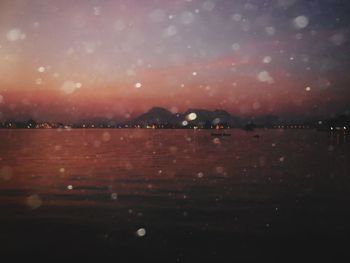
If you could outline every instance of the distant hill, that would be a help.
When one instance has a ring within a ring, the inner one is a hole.
[[[154,107],[147,112],[137,117],[128,123],[128,125],[135,126],[139,125],[142,127],[154,125],[158,126],[169,127],[178,127],[191,126],[189,127],[197,126],[201,128],[209,128],[218,124],[225,126],[234,127],[240,127],[242,123],[241,119],[233,116],[227,112],[222,110],[218,110],[212,111],[201,109],[190,109],[183,113],[172,113],[164,108],[158,107]],[[190,114],[196,118],[189,118]]]
[[[171,126],[181,122],[178,116],[163,108],[159,107],[153,107],[147,112],[137,117],[128,123],[128,124],[132,126],[138,125],[142,126],[153,125],[161,126],[159,125],[167,126]]]
[[[240,118],[232,116],[232,115],[227,112],[223,110],[216,110],[212,111],[201,109],[189,109],[183,114],[182,115],[182,119],[186,120],[190,113],[195,113],[197,117],[195,120],[188,122],[192,125],[198,126],[200,127],[209,128],[218,124],[231,127],[237,127],[241,126],[242,121]]]

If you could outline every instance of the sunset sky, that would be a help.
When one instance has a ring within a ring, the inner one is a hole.
[[[39,120],[58,121],[70,121],[98,117],[113,119],[131,118],[155,106],[162,106],[174,112],[183,112],[189,108],[222,109],[239,116],[262,115],[269,114],[295,116],[327,116],[349,110],[350,100],[350,70],[349,20],[350,2],[342,0],[141,0],[0,0],[0,120],[32,117]]]

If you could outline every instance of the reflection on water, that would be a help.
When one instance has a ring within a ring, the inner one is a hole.
[[[342,144],[347,142],[347,132],[343,131],[339,131],[341,132],[331,132],[330,135],[330,145],[337,145]]]
[[[349,165],[348,158],[349,148],[344,134],[332,134],[313,131],[262,130],[251,133],[239,130],[231,130],[232,136],[216,138],[212,136],[210,131],[200,130],[143,130],[92,129],[84,130],[0,130],[0,167],[1,171],[0,188],[0,205],[41,211],[45,208],[56,207],[87,207],[120,209],[124,213],[152,218],[167,210],[170,217],[176,215],[187,216],[198,212],[196,220],[210,220],[203,215],[213,210],[224,215],[230,214],[217,227],[230,226],[239,219],[238,210],[244,207],[251,213],[260,213],[265,220],[253,223],[268,225],[274,220],[285,200],[297,200],[306,196],[321,198],[326,197],[342,197],[348,192],[350,183],[348,177]],[[261,211],[262,207],[268,207],[269,214]]]

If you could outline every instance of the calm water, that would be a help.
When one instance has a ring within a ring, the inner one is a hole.
[[[286,238],[297,233],[316,233],[322,236],[334,235],[338,237],[349,233],[349,221],[350,181],[349,143],[345,134],[334,134],[305,130],[259,130],[252,133],[239,130],[231,130],[232,136],[219,138],[211,137],[211,131],[185,130],[93,129],[87,130],[0,130],[0,220],[13,230],[2,230],[0,241],[5,252],[25,250],[33,240],[26,240],[27,233],[33,234],[33,226],[40,224],[50,230],[50,240],[64,232],[72,239],[77,238],[82,243],[86,237],[92,239],[93,246],[111,250],[123,241],[127,243],[126,249],[140,247],[148,251],[156,246],[161,246],[164,254],[171,261],[187,261],[197,248],[187,244],[193,242],[203,242],[202,247],[211,247],[210,256],[227,255],[228,251],[222,251],[222,243],[241,242],[230,238],[240,235],[244,242],[246,236],[264,237],[281,236]],[[48,233],[39,231],[38,244],[47,242]],[[134,232],[143,227],[147,234],[140,238]],[[213,246],[205,237],[215,240],[220,248]],[[191,252],[186,251],[191,246]]]

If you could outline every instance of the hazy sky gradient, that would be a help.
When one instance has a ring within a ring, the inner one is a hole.
[[[224,109],[236,115],[261,115],[266,114],[303,116],[316,115],[329,115],[349,110],[350,100],[348,68],[350,68],[349,19],[350,4],[344,0],[265,0],[148,0],[113,1],[109,0],[0,0],[0,120],[31,116],[36,119],[62,121],[72,121],[83,118],[96,117],[119,119],[129,118],[145,111],[154,106],[163,106],[174,112],[193,108]]]

